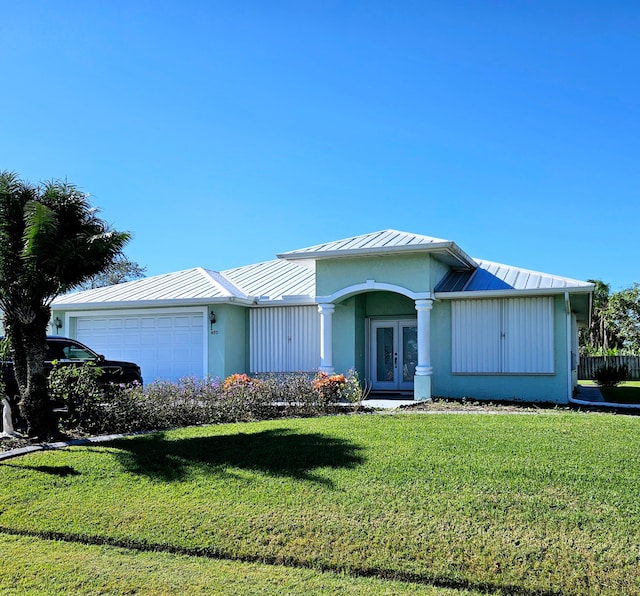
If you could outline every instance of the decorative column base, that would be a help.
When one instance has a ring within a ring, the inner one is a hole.
[[[432,378],[431,375],[423,375],[417,376],[417,374],[414,378],[414,399],[418,401],[431,401],[431,382]]]

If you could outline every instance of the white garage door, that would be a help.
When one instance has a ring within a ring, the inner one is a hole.
[[[98,352],[110,359],[135,362],[140,365],[145,384],[157,380],[166,380],[175,381],[181,378],[192,376],[203,378],[206,374],[204,367],[204,319],[203,312],[189,312],[158,314],[138,314],[93,316],[77,316],[76,321],[76,338]]]

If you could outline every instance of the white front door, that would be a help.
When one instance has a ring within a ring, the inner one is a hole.
[[[417,344],[417,325],[416,320],[409,319],[405,320],[379,320],[371,322],[371,373],[373,390],[413,390],[415,369],[418,361]]]

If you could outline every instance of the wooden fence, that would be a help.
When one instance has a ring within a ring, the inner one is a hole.
[[[610,366],[617,366],[626,365],[629,373],[628,380],[640,380],[640,356],[581,356],[578,369],[578,379],[583,380],[589,380],[593,379],[595,374],[600,368],[606,364]]]

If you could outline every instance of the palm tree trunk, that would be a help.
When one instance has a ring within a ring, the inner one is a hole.
[[[27,423],[27,432],[29,437],[44,440],[53,439],[57,434],[57,425],[48,393],[48,385],[45,371],[44,362],[46,355],[46,331],[50,313],[50,307],[41,307],[27,323],[15,324],[11,316],[5,316],[5,323],[13,357],[15,377],[20,393],[20,411]],[[23,349],[15,349],[18,345]]]

